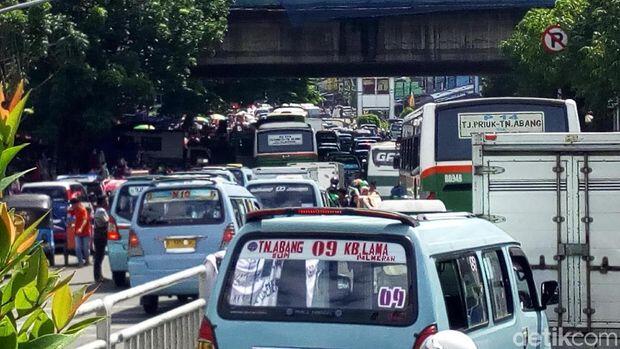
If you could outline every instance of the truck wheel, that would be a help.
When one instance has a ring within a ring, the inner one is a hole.
[[[113,271],[112,273],[114,284],[115,282],[116,287],[125,287],[126,285],[127,278],[126,277],[126,272],[124,271]]]
[[[140,302],[145,312],[150,315],[153,315],[157,313],[158,305],[158,296],[154,295],[146,295],[148,296],[143,296],[140,298]]]

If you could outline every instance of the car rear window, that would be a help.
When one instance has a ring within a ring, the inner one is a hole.
[[[227,318],[268,321],[293,321],[376,324],[400,326],[412,323],[415,315],[414,272],[410,267],[410,253],[400,241],[314,238],[276,237],[272,234],[263,238],[246,239],[238,245],[229,268],[220,301],[220,315]]]
[[[303,207],[317,207],[317,200],[312,186],[307,184],[283,183],[275,183],[271,184],[260,184],[248,186],[248,189],[258,200],[262,208]]]
[[[131,220],[133,215],[138,197],[142,191],[150,186],[147,184],[136,184],[134,185],[125,185],[121,187],[118,193],[118,198],[116,202],[116,206],[113,208],[113,212],[117,215],[127,220]]]
[[[224,217],[224,213],[219,191],[216,189],[162,189],[147,192],[143,197],[138,218],[138,225],[143,226],[189,225],[214,224],[222,222]]]
[[[35,194],[41,194],[49,196],[52,200],[67,201],[67,192],[64,187],[54,186],[49,187],[26,187],[22,188],[22,193]]]

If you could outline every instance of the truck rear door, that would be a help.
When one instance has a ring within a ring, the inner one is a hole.
[[[577,147],[560,152],[546,151],[539,146],[537,151],[493,151],[492,147],[475,149],[473,162],[474,168],[474,212],[490,220],[506,231],[523,244],[523,249],[531,262],[537,284],[547,280],[558,280],[561,290],[559,306],[547,309],[547,315],[552,325],[570,328],[586,329],[597,328],[620,328],[620,321],[616,316],[620,311],[620,302],[614,296],[620,286],[620,234],[617,226],[620,221],[620,156]]]

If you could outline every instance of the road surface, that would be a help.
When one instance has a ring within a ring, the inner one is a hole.
[[[114,313],[112,323],[112,333],[138,323],[152,317],[144,313],[142,308],[139,303],[139,299],[131,299],[114,307]],[[76,273],[70,284],[72,288],[76,289],[85,285],[89,285],[89,290],[97,286],[93,279],[93,270],[92,263],[88,266],[77,268],[77,259],[71,255],[69,258],[69,265],[64,267],[64,261],[62,255],[57,255],[55,259],[57,268],[64,268],[61,274],[66,275],[72,272]],[[96,292],[90,299],[95,299],[102,298],[110,294],[121,291],[124,288],[117,288],[111,278],[111,273],[108,262],[106,257],[103,263],[103,273],[105,281],[99,285]],[[75,348],[96,339],[96,331],[94,325],[81,335],[69,348]],[[182,304],[175,298],[160,297],[158,313],[164,313]]]

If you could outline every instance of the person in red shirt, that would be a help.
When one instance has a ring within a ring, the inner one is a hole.
[[[75,250],[78,261],[78,266],[89,265],[90,240],[92,228],[88,211],[79,199],[75,198],[70,200],[71,206],[71,212],[75,218]]]

